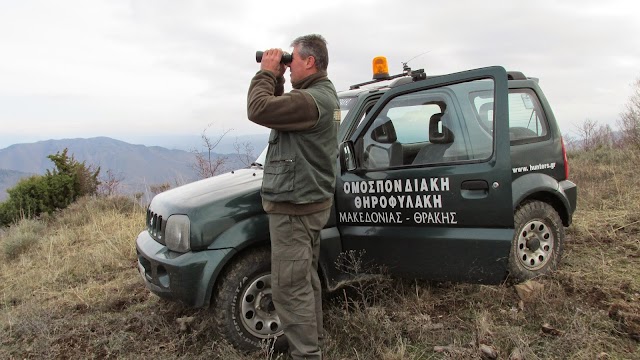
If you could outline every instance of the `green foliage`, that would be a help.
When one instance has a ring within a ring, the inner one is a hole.
[[[22,180],[14,187],[7,190],[9,196],[8,200],[0,204],[0,225],[6,226],[22,218],[33,218],[45,213],[51,214],[56,210],[65,208],[82,196],[96,194],[99,183],[98,178],[100,168],[94,169],[92,165],[87,166],[84,162],[79,162],[72,156],[68,157],[68,148],[48,157],[54,164],[54,170],[48,170],[44,176],[34,176]]]
[[[92,165],[87,166],[84,162],[78,162],[73,156],[69,157],[67,147],[61,153],[57,153],[54,155],[49,155],[48,158],[54,163],[55,167],[53,171],[47,170],[46,176],[54,176],[58,175],[63,176],[69,176],[73,178],[73,194],[70,194],[73,199],[83,196],[96,194],[98,186],[100,183],[98,179],[100,168],[95,169]]]

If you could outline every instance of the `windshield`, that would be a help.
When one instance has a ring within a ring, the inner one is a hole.
[[[340,107],[341,115],[341,121],[345,119],[348,112],[349,112],[356,102],[356,97],[354,96],[339,96]]]
[[[255,161],[252,165],[263,166],[264,166],[266,160],[266,156],[268,147],[268,144],[263,150]]]

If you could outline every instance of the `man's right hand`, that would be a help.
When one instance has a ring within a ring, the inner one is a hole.
[[[286,69],[286,65],[282,64],[281,59],[284,52],[280,49],[271,49],[264,51],[261,63],[261,70],[266,71],[272,72],[277,78],[283,76]]]

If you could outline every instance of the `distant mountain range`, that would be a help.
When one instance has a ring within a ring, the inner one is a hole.
[[[53,169],[53,163],[46,156],[68,149],[68,154],[73,156],[78,161],[101,168],[100,176],[104,177],[109,169],[116,178],[122,179],[118,191],[127,194],[139,192],[148,193],[149,186],[168,183],[174,186],[197,180],[198,176],[194,168],[195,156],[192,152],[181,150],[172,150],[157,146],[136,145],[106,137],[87,138],[39,141],[34,143],[12,145],[4,149],[0,149],[0,201],[7,199],[6,189],[11,188],[22,178],[37,174],[44,174],[47,169]],[[225,165],[225,171],[234,170],[245,166],[236,153],[213,153],[214,158],[226,156],[228,160]],[[266,144],[266,135],[263,143],[257,139],[253,145],[255,158]],[[198,143],[194,148],[202,146]]]

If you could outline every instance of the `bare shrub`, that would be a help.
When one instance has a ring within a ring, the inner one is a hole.
[[[622,112],[618,123],[621,133],[621,141],[624,146],[628,146],[640,150],[640,77],[632,84],[633,92],[626,105],[626,110]]]
[[[98,193],[107,196],[113,196],[119,193],[119,188],[124,178],[121,173],[116,174],[115,172],[110,169],[109,168],[106,172],[105,176],[100,179],[100,183],[98,187]]]
[[[172,186],[168,183],[161,183],[163,184],[158,184],[150,185],[149,190],[152,194],[154,196],[162,192],[169,190],[171,187]]]
[[[234,143],[234,148],[237,156],[240,161],[244,166],[248,167],[254,162],[255,158],[254,153],[254,149],[253,145],[249,142],[244,142],[240,143],[237,137]]]
[[[222,134],[217,137],[218,138],[213,139],[207,135],[207,131],[213,124],[209,124],[201,133],[202,144],[204,148],[203,152],[193,148],[191,152],[195,155],[195,163],[191,165],[201,179],[211,177],[224,171],[224,167],[228,160],[226,156],[219,155],[215,156],[213,150],[218,146],[220,142],[232,129],[223,130]]]
[[[577,147],[586,150],[592,150],[600,148],[608,148],[612,147],[613,141],[613,133],[611,127],[606,124],[599,124],[595,121],[587,118],[583,123],[577,126],[578,139],[570,139],[573,146],[577,145]]]
[[[350,290],[344,293],[345,307],[351,305],[364,308],[379,305],[387,299],[391,285],[391,278],[386,275],[386,270],[373,263],[364,260],[365,250],[359,251],[350,250],[341,253],[336,261],[336,267],[342,272],[348,275],[349,279],[342,282],[340,286]]]
[[[580,149],[581,147],[581,141],[574,135],[570,134],[566,133],[568,134],[562,134],[562,138],[566,147],[567,151],[576,151]]]

